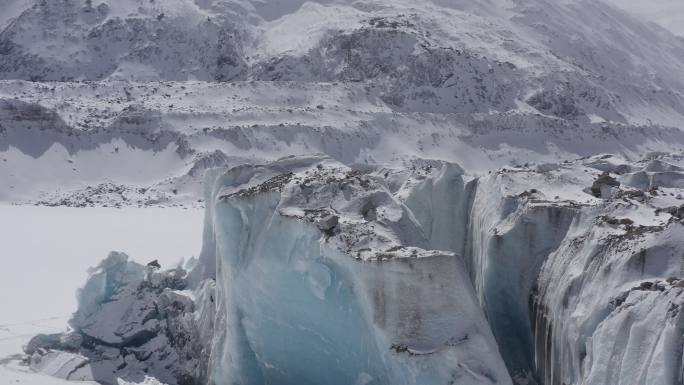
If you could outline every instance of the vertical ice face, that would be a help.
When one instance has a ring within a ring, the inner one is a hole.
[[[632,163],[610,156],[599,156],[560,165],[504,170],[479,179],[472,204],[465,253],[478,295],[511,374],[516,382],[532,381],[547,385],[574,384],[679,384],[682,379],[682,318],[679,312],[684,294],[681,276],[684,266],[681,254],[683,236],[679,157],[655,154],[656,159]]]
[[[684,208],[680,183],[684,161],[682,157],[654,154],[644,161],[628,162],[615,156],[598,156],[565,163],[507,168],[479,178],[469,178],[459,166],[443,162],[414,159],[399,167],[345,166],[324,156],[290,157],[263,165],[245,165],[226,170],[212,170],[208,179],[205,239],[201,258],[191,274],[179,269],[163,272],[128,261],[126,255],[114,253],[94,271],[80,296],[79,309],[72,320],[73,334],[36,337],[26,349],[33,369],[67,379],[92,379],[111,384],[117,376],[133,382],[150,373],[170,385],[353,384],[370,385],[507,384],[673,385],[681,383],[684,322],[679,308],[684,301],[684,259]]]
[[[433,251],[412,245],[429,245],[431,237],[438,237],[438,230],[427,231],[407,206],[398,199],[391,191],[404,192],[411,177],[391,174],[389,170],[360,172],[324,158],[287,158],[264,167],[238,167],[218,178],[212,213],[216,248],[218,315],[212,365],[212,380],[217,384],[427,384],[505,384],[510,382],[495,342],[477,302],[462,260],[451,252]],[[441,176],[451,181],[455,180],[452,167],[445,165]]]
[[[535,328],[538,365],[546,384],[577,383],[596,385],[656,384],[679,384],[682,380],[682,338],[684,331],[684,321],[679,309],[684,299],[684,283],[681,279],[683,263],[681,254],[684,233],[680,221],[669,214],[661,214],[665,222],[645,225],[645,221],[653,220],[653,212],[640,212],[638,207],[612,203],[596,210],[600,217],[585,215],[573,225],[571,232],[556,251],[550,255],[542,271],[535,311]],[[622,225],[615,226],[615,218],[607,215],[622,215]]]
[[[512,375],[519,378],[526,378],[534,373],[534,351],[532,330],[529,314],[529,293],[534,289],[539,271],[546,257],[563,239],[576,214],[573,204],[546,202],[534,193],[529,192],[535,184],[533,180],[520,182],[515,174],[497,173],[478,180],[469,215],[466,255],[474,285],[505,360]]]

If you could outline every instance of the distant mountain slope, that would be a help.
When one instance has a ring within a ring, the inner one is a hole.
[[[0,176],[7,182],[0,192],[0,200],[74,205],[198,203],[204,169],[229,164],[269,161],[288,154],[323,153],[345,163],[399,162],[410,156],[449,159],[476,173],[515,163],[555,161],[608,152],[639,158],[647,151],[677,151],[684,147],[680,129],[684,126],[684,46],[681,39],[653,25],[647,25],[602,2],[581,0],[392,1],[210,0],[78,0],[48,1],[12,0],[3,4],[0,25],[0,100]],[[44,81],[27,84],[16,79]]]
[[[205,169],[214,167],[266,162],[286,155],[322,153],[344,163],[399,164],[413,157],[441,159],[457,162],[472,173],[485,173],[489,170],[517,164],[554,162],[610,152],[638,160],[648,152],[679,151],[684,147],[684,132],[676,128],[603,122],[585,123],[543,115],[524,109],[505,112],[446,114],[397,111],[370,87],[356,83],[238,82],[234,83],[174,82],[130,83],[126,82],[33,83],[22,81],[0,81],[0,181],[0,201],[33,202],[50,205],[92,206],[196,204],[202,197],[202,183]]]
[[[58,2],[40,1],[13,20],[0,34],[0,78],[35,80],[250,80],[283,80],[305,82],[370,82],[380,97],[394,108],[403,111],[466,112],[509,111],[524,103],[542,113],[570,119],[597,119],[631,123],[678,125],[684,115],[684,45],[678,38],[654,26],[644,25],[622,12],[597,1],[493,0],[474,3],[466,1],[434,1],[424,2],[375,0],[305,2],[289,0],[267,4],[259,1],[99,1],[71,0]]]
[[[657,23],[676,34],[684,36],[684,2],[677,0],[653,0],[649,1],[635,0],[607,0],[611,3],[626,10],[636,16]]]

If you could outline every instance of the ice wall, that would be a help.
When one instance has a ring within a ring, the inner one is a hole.
[[[408,243],[429,244],[429,239],[439,237],[437,229],[426,232],[408,207],[392,196],[392,186],[387,186],[373,173],[360,173],[322,158],[297,159],[292,157],[264,167],[242,167],[233,169],[218,179],[212,214],[216,248],[218,300],[217,335],[215,339],[212,379],[216,384],[443,384],[450,383],[473,384],[511,383],[495,342],[476,300],[462,260],[452,253],[404,246]],[[454,181],[454,169],[444,166],[442,177]],[[330,223],[330,214],[338,218]]]
[[[631,164],[617,157],[599,156],[562,164],[504,170],[479,178],[470,210],[465,255],[477,293],[514,382],[551,385],[572,384],[679,384],[682,380],[682,321],[678,311],[682,301],[681,277],[684,265],[681,255],[684,234],[682,225],[679,158],[657,153],[642,161]],[[592,197],[592,190],[601,191],[600,197]],[[606,171],[617,178],[607,177]]]
[[[162,273],[153,266],[142,267],[116,252],[94,270],[80,297],[79,308],[72,321],[74,333],[36,337],[27,348],[33,369],[67,379],[92,379],[111,384],[118,376],[130,382],[150,373],[170,385],[297,384],[377,384],[398,385],[467,384],[622,385],[681,384],[684,324],[679,310],[683,301],[684,191],[680,186],[684,157],[650,153],[643,161],[631,162],[608,154],[560,164],[523,165],[472,178],[455,164],[415,158],[398,167],[346,166],[324,156],[288,157],[263,165],[247,165],[209,172],[204,246],[198,263],[189,274],[181,268]]]
[[[577,383],[596,385],[682,384],[682,340],[684,325],[680,309],[684,297],[681,254],[684,232],[679,221],[672,221],[664,226],[631,226],[622,231],[617,231],[609,224],[590,216],[585,216],[574,225],[570,235],[545,263],[539,282],[539,295],[535,302],[535,328],[538,366],[546,384]]]
[[[498,342],[509,369],[515,378],[526,378],[534,374],[534,349],[531,322],[529,315],[529,296],[536,284],[536,279],[542,264],[547,255],[556,248],[563,238],[576,213],[571,205],[536,201],[527,196],[519,196],[510,190],[517,188],[508,175],[499,173],[478,180],[474,198],[470,207],[468,232],[465,247],[465,253],[476,292]]]

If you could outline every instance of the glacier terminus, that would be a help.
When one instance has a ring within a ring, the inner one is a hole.
[[[71,258],[51,247],[56,235],[67,234],[77,248],[109,235],[97,221],[114,221],[111,211],[132,218],[126,236],[139,245],[150,241],[153,229],[134,218],[157,218],[157,233],[197,215],[202,248],[172,264],[164,256],[169,247],[141,256],[123,249],[92,257],[85,282],[62,278],[66,285],[78,285],[75,312],[51,329],[20,314],[0,319],[0,356],[0,382],[38,385],[348,385],[684,385],[684,97],[684,39],[613,1],[573,0],[0,0],[0,228],[21,246],[0,242],[8,275],[31,276],[12,260],[38,242],[45,251],[34,258]],[[14,226],[28,212],[65,216],[50,240]],[[22,300],[22,291],[0,286],[0,303],[10,314]],[[92,223],[82,234],[69,233],[68,208]],[[53,281],[31,283],[46,302]],[[165,235],[180,244],[191,242],[186,230]]]

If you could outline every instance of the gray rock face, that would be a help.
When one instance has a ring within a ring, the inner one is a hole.
[[[319,227],[318,228],[327,233],[331,233],[338,224],[339,222],[339,217],[335,215],[331,214],[319,219],[315,224]]]
[[[195,14],[196,19],[191,22],[165,17],[163,11],[152,4],[144,5],[138,9],[130,9],[140,17],[112,15],[119,7],[115,4],[110,5],[106,2],[96,2],[94,6],[81,0],[71,0],[55,2],[40,0],[19,16],[4,30],[0,32],[0,72],[3,78],[52,81],[60,81],[81,79],[94,80],[117,78],[121,80],[186,80],[192,77],[204,80],[230,80],[238,76],[244,66],[240,53],[238,31],[225,19],[201,17]],[[40,24],[40,34],[29,32]],[[61,52],[59,48],[67,45],[67,52]]]

